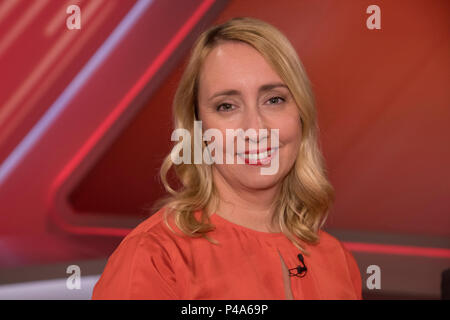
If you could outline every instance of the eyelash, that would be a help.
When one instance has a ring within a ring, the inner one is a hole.
[[[216,109],[220,112],[220,111],[227,112],[231,111],[233,109],[229,110],[221,110],[221,107],[224,106],[233,106],[232,104],[228,103],[223,103],[219,105],[218,105]]]
[[[271,98],[267,100],[269,101],[273,99],[278,99],[282,101],[280,102],[285,102],[285,99],[279,96],[273,96],[275,97],[271,97]],[[278,103],[273,103],[276,104]]]
[[[218,111],[228,112],[232,110],[234,109],[223,110],[225,109],[222,109],[221,111],[221,107],[226,106],[233,106],[232,104],[228,103],[223,103],[219,105],[218,105],[216,109]],[[285,100],[285,99],[279,96],[275,96],[270,98],[266,101],[274,100],[272,99],[278,99],[279,102],[281,99],[281,102],[277,103],[269,103],[272,104],[279,104],[286,101]]]

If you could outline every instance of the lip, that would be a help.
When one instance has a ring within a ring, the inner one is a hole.
[[[263,149],[257,150],[259,149],[252,150],[248,150],[242,153],[237,153],[237,155],[248,154],[256,154],[266,152],[273,151],[271,150],[276,151],[278,148],[279,150],[279,147],[275,148],[269,147],[270,148]]]
[[[267,149],[257,150],[251,150],[247,151],[244,153],[238,153],[237,156],[238,156],[245,161],[243,162],[248,165],[256,166],[269,165],[272,159],[275,155],[279,148],[265,148]],[[249,160],[251,159],[245,156],[248,155],[253,154],[268,153],[266,152],[271,152],[265,158],[261,158],[253,159],[253,161]]]
[[[260,150],[254,149],[256,150],[248,150],[243,153],[244,154],[256,154],[266,152],[272,151],[272,147],[271,149],[270,147],[265,149]],[[273,148],[275,150],[279,148]]]

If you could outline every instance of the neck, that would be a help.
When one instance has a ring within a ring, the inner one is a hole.
[[[229,182],[213,167],[213,181],[219,197],[218,206],[215,211],[215,213],[232,222],[254,230],[266,232],[280,232],[279,226],[276,223],[272,225],[272,218],[274,214],[274,204],[279,191],[280,183],[272,187],[264,189],[251,189],[238,184]]]

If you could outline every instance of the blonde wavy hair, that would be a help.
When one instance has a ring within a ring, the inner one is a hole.
[[[301,242],[316,244],[319,240],[318,232],[325,222],[330,207],[334,199],[334,191],[326,176],[323,159],[318,143],[318,130],[315,104],[309,80],[302,64],[295,50],[285,36],[272,25],[253,18],[234,18],[220,25],[214,26],[200,35],[192,50],[191,55],[181,79],[173,101],[173,112],[175,129],[182,128],[187,129],[194,138],[194,122],[197,118],[197,99],[199,76],[203,62],[211,50],[224,41],[240,41],[253,47],[267,60],[288,87],[299,109],[302,128],[302,137],[297,160],[283,181],[275,205],[275,213],[272,222],[278,223],[282,231],[302,253],[309,254]],[[160,169],[160,178],[169,195],[156,203],[151,209],[158,210],[164,207],[164,215],[167,226],[173,231],[167,220],[168,214],[173,214],[176,226],[186,235],[193,237],[203,237],[214,243],[219,243],[207,235],[214,229],[209,217],[218,205],[218,195],[213,183],[211,165],[203,164],[174,164],[169,153],[164,160]],[[172,167],[182,186],[175,191],[169,184],[167,176]],[[198,221],[194,213],[201,210],[201,217]]]

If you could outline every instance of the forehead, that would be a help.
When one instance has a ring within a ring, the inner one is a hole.
[[[205,93],[211,93],[218,90],[229,89],[235,89],[240,90],[257,88],[262,85],[273,82],[283,82],[277,73],[257,50],[247,44],[240,42],[227,41],[216,46],[206,57],[201,69],[199,80],[199,91]]]

